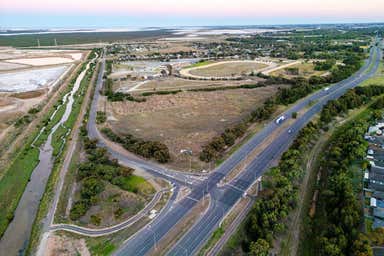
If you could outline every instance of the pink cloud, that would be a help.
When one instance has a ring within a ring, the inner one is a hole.
[[[358,17],[383,16],[384,4],[384,0],[309,0],[244,0],[106,0],[36,0],[32,1],[24,0],[1,0],[0,7],[0,13],[6,11],[20,11],[28,13],[35,12],[69,14],[77,14],[81,13],[88,14],[121,14],[142,16],[143,15],[175,15],[179,16],[186,15],[190,16],[219,17],[225,16],[266,17],[270,17],[280,15],[287,17],[299,15],[303,17],[310,17],[314,16],[331,17],[339,16],[346,17]]]

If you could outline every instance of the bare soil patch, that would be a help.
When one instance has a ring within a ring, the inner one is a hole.
[[[86,256],[91,255],[87,247],[86,242],[84,238],[77,239],[72,237],[69,237],[64,235],[50,234],[47,243],[47,248],[44,254],[44,256],[51,256],[62,255],[75,256],[79,255]]]
[[[73,62],[73,59],[69,58],[59,57],[45,57],[43,58],[27,58],[17,59],[5,60],[8,62],[12,63],[28,65],[35,66],[53,65],[60,64],[64,64]]]
[[[25,92],[15,93],[10,95],[10,97],[12,97],[20,99],[29,99],[39,97],[47,93],[47,90],[45,89],[42,89],[38,90]]]

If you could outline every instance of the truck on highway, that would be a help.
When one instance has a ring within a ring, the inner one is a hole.
[[[280,118],[277,118],[275,122],[277,123],[275,124],[279,124],[283,122],[286,118],[283,114],[282,116],[278,117]]]

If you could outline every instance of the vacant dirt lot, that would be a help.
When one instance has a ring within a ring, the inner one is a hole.
[[[0,141],[4,135],[3,133],[13,122],[24,114],[30,109],[37,104],[43,100],[44,96],[45,90],[39,90],[37,91],[11,94],[9,93],[0,93]]]
[[[196,76],[209,77],[229,77],[234,76],[245,75],[250,73],[254,71],[258,72],[257,71],[268,66],[265,64],[252,61],[229,61],[227,62],[222,62],[211,64],[206,65],[201,67],[193,68],[189,69],[189,73]]]
[[[114,131],[120,134],[131,133],[138,137],[153,140],[158,140],[163,142],[169,147],[173,160],[172,167],[183,169],[189,168],[190,158],[179,154],[181,149],[189,149],[193,150],[192,169],[200,170],[207,167],[197,159],[203,145],[232,125],[236,123],[265,101],[269,97],[276,93],[278,86],[271,86],[266,87],[253,89],[240,89],[210,92],[184,92],[173,95],[155,95],[147,98],[147,102],[139,103],[127,101],[110,103],[107,107],[108,117],[108,124]]]
[[[63,235],[51,234],[50,235],[48,239],[46,252],[45,250],[44,255],[46,256],[63,255],[74,256],[79,255],[86,256],[91,255],[87,247],[85,239],[79,239],[71,238],[67,236]]]

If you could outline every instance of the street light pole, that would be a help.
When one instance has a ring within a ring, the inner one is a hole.
[[[188,156],[190,156],[190,166],[189,171],[191,172],[192,158],[192,153]]]

